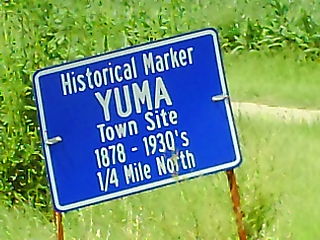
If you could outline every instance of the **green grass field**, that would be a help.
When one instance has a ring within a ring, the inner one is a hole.
[[[202,1],[175,0],[143,1],[126,0],[86,1],[40,0],[21,1],[9,0],[0,2],[0,240],[39,240],[56,238],[51,215],[51,207],[45,175],[31,82],[32,75],[37,69],[133,45],[147,42],[206,27],[218,28],[226,73],[232,100],[311,109],[319,109],[320,103],[319,86],[320,67],[320,1],[300,0],[291,1],[287,0],[212,0]],[[250,240],[309,240],[318,239],[320,235],[318,225],[320,221],[319,194],[320,166],[316,158],[320,155],[320,122],[312,124],[282,122],[265,116],[260,118],[239,115],[237,121],[243,155],[243,165],[236,170],[241,193],[242,206],[245,213],[244,219]],[[64,219],[66,239],[138,239],[222,239],[232,240],[238,237],[226,177],[224,172],[188,181],[153,191],[136,195],[65,214]]]
[[[234,101],[240,101],[260,103],[276,106],[282,106],[311,109],[319,109],[320,103],[320,96],[318,93],[320,89],[319,81],[320,71],[320,62],[299,62],[295,59],[300,55],[285,50],[285,51],[273,54],[261,52],[250,52],[239,55],[225,54],[225,63],[227,78],[229,80],[230,92]]]
[[[251,240],[316,239],[320,234],[320,230],[315,223],[320,222],[318,184],[320,178],[318,173],[320,169],[317,161],[320,151],[318,147],[320,143],[320,127],[318,123],[314,125],[287,123],[280,122],[265,118],[250,118],[244,115],[237,119],[244,158],[244,164],[236,171],[240,188],[242,200],[242,206],[245,213],[245,223]],[[218,239],[237,239],[236,226],[233,217],[232,206],[229,194],[226,175],[222,172],[215,175],[206,176],[167,187],[76,211],[65,214],[64,221],[66,239]],[[44,215],[27,207],[20,209],[0,210],[0,239],[55,239],[53,226]]]

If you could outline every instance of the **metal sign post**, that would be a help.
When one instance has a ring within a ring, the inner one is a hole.
[[[245,240],[248,238],[247,237],[244,226],[243,219],[243,212],[241,211],[240,202],[240,197],[236,180],[236,177],[233,169],[231,170],[227,170],[226,172],[228,180],[230,191],[231,197],[233,204],[233,209],[236,217],[236,221],[238,230],[239,239],[241,240]]]
[[[57,240],[64,240],[64,233],[63,224],[62,217],[63,219],[62,213],[55,210],[53,210],[54,223],[56,227],[56,232]]]

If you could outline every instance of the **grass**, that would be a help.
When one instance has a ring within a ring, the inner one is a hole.
[[[261,103],[276,106],[284,106],[301,108],[318,109],[320,105],[319,84],[319,79],[320,73],[319,62],[311,62],[299,61],[299,54],[290,52],[289,49],[272,53],[268,52],[249,52],[238,55],[230,54],[225,54],[224,60],[226,69],[226,73],[229,84],[231,95],[234,101],[240,101]]]
[[[320,231],[316,223],[320,221],[318,185],[320,168],[316,160],[320,153],[319,146],[320,124],[309,125],[302,123],[286,123],[265,118],[250,118],[246,116],[241,116],[237,119],[245,162],[236,171],[241,192],[242,207],[245,213],[245,221],[250,239],[272,240],[297,239],[316,239],[320,235]],[[231,239],[237,239],[236,228],[229,195],[226,177],[224,173],[206,176],[150,192],[145,193],[67,213],[64,218],[66,239]],[[54,239],[53,225],[40,213],[26,207],[23,211],[15,208],[8,210],[1,208],[0,221],[0,239]]]
[[[273,225],[269,230],[264,233],[264,224],[261,224],[261,234],[268,236],[272,239],[316,239],[320,234],[319,230],[314,227],[313,222],[320,221],[319,207],[318,203],[320,199],[317,193],[319,177],[318,173],[320,167],[315,157],[319,154],[319,149],[316,147],[319,143],[320,126],[319,123],[313,125],[301,124],[287,124],[278,122],[271,119],[266,120],[260,119],[255,119],[250,125],[245,119],[240,125],[244,155],[246,160],[239,172],[240,177],[239,182],[245,182],[250,181],[250,184],[241,189],[244,193],[253,189],[257,189],[257,193],[248,197],[247,200],[252,203],[251,208],[247,208],[250,204],[245,203],[245,211],[250,217],[250,212],[262,218],[267,213],[263,222],[273,221]],[[245,135],[248,130],[248,136]]]

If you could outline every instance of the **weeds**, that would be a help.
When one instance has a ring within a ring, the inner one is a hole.
[[[220,32],[221,45],[224,52],[235,53],[265,50],[274,51],[287,46],[291,51],[302,50],[304,59],[318,61],[320,44],[319,13],[319,2],[274,0],[252,1],[239,0],[226,2],[221,0],[209,1],[196,1],[192,3],[186,0],[158,1],[135,1],[131,0],[113,1],[90,0],[86,1],[64,1],[60,0],[42,1],[33,0],[27,1],[18,1],[10,0],[0,2],[0,151],[0,184],[1,200],[8,204],[24,201],[29,201],[35,205],[48,206],[48,195],[36,117],[36,113],[32,96],[31,77],[36,69],[123,47],[154,40],[205,27],[216,27]]]

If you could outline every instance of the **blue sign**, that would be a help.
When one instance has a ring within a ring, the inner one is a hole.
[[[59,211],[65,211],[159,187],[182,180],[236,167],[241,163],[240,153],[221,58],[217,34],[214,29],[205,29],[199,31],[108,53],[37,71],[33,77],[48,175],[55,208]]]

